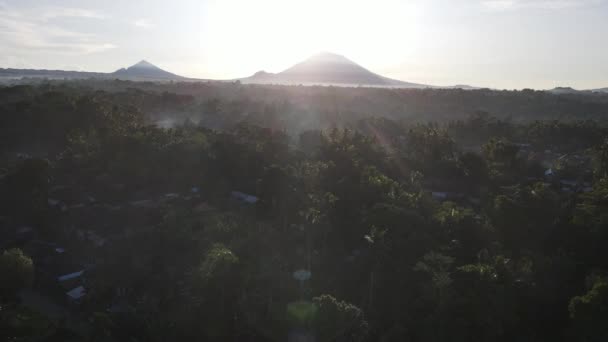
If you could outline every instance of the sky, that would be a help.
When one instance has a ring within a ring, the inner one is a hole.
[[[608,87],[608,0],[278,0],[120,0],[0,0],[0,67],[111,72],[144,59],[166,70],[188,77],[222,79],[246,77],[260,70],[278,72],[321,51],[341,54],[372,71],[395,79],[433,85],[449,85],[462,84],[503,89],[546,89],[558,86],[571,86],[578,89]]]

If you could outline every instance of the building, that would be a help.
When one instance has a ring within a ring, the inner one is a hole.
[[[57,280],[60,286],[65,289],[72,289],[77,286],[81,284],[82,281],[82,277],[84,273],[84,269],[78,271],[61,275],[57,277]]]
[[[86,289],[82,286],[78,286],[66,292],[67,300],[71,303],[79,304],[86,294]]]
[[[258,202],[259,201],[258,197],[241,192],[237,191],[233,191],[232,190],[231,195],[233,198],[249,204],[254,204]]]

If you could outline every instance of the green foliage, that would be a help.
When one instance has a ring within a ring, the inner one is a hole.
[[[79,82],[0,89],[0,137],[2,141],[0,232],[10,246],[21,244],[26,239],[13,239],[14,229],[28,223],[47,240],[66,246],[67,256],[96,263],[86,274],[87,300],[79,312],[91,322],[92,334],[103,340],[163,341],[168,340],[286,340],[294,332],[323,341],[391,340],[399,341],[527,341],[577,339],[591,341],[604,338],[604,282],[599,281],[581,297],[585,273],[608,271],[608,236],[605,125],[589,121],[529,121],[556,115],[604,115],[607,101],[603,95],[559,97],[536,91],[351,89],[328,87],[247,86],[234,84],[181,83]],[[7,299],[30,282],[31,260],[13,250],[1,259],[2,282]],[[94,248],[76,239],[74,230],[85,229],[108,238],[106,245]],[[260,199],[252,206],[231,199],[230,191],[243,191]],[[561,189],[564,176],[577,180],[570,193]],[[300,269],[313,274],[307,281],[295,281],[293,274]],[[108,312],[108,305],[122,303],[126,312]],[[14,158],[16,151],[49,158]],[[61,187],[76,193],[63,198]],[[418,123],[429,118],[442,119],[436,123]],[[549,166],[556,174],[542,176]],[[53,199],[67,204],[65,211]]]
[[[448,166],[455,160],[456,146],[454,142],[444,129],[431,125],[418,125],[408,131],[407,138],[407,143],[405,151],[405,156],[408,161],[413,164],[415,168],[422,171],[425,175],[436,176],[450,171]]]
[[[31,286],[34,278],[34,265],[31,258],[27,256],[19,249],[13,249],[5,250],[0,257],[0,275],[2,280],[0,283],[0,299],[5,300],[10,300],[15,298],[18,291]]]
[[[608,283],[607,279],[603,278],[595,281],[592,286],[586,294],[572,298],[568,307],[571,319],[574,321],[576,332],[575,339],[579,341],[605,341],[608,337],[608,327],[606,323],[608,320]]]
[[[574,217],[574,222],[582,226],[589,227],[592,231],[600,233],[606,231],[608,227],[608,203],[606,199],[608,198],[608,178],[600,180],[594,184],[592,191],[582,196],[583,200],[577,204],[577,205]]]
[[[317,307],[316,316],[313,325],[319,341],[365,341],[369,330],[369,327],[362,310],[351,304],[337,299],[330,295],[323,295],[313,298],[313,304]]]
[[[606,138],[600,146],[596,147],[596,153],[595,162],[596,160],[595,173],[597,178],[604,179],[608,178],[608,138]]]
[[[207,283],[213,281],[221,282],[222,279],[229,276],[239,261],[238,257],[234,253],[224,246],[220,244],[214,244],[207,253],[205,258],[197,270],[197,275],[203,283]]]
[[[452,282],[450,275],[451,268],[455,258],[431,251],[430,253],[425,254],[422,260],[417,262],[414,268],[414,270],[426,273],[430,276],[434,287],[441,291],[450,285]]]
[[[288,319],[293,327],[308,327],[312,325],[317,316],[319,311],[319,307],[311,302],[305,301],[296,301],[298,302],[289,303],[287,306],[287,313]]]

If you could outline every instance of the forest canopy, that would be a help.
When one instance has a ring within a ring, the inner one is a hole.
[[[515,340],[606,341],[608,302],[608,129],[604,121],[608,112],[608,95],[554,94],[536,91],[426,90],[244,85],[236,83],[167,84],[82,80],[0,87],[0,248],[0,277],[3,281],[0,308],[0,336],[5,338],[110,341],[248,340],[387,341],[511,341]],[[64,320],[56,320],[32,301],[34,295],[62,309]]]

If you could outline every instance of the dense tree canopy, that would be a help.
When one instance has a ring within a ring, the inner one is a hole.
[[[0,88],[0,152],[0,210],[1,238],[0,274],[3,300],[14,300],[17,292],[31,284],[36,263],[35,290],[65,306],[65,288],[58,289],[53,260],[84,270],[86,296],[72,307],[70,320],[83,319],[88,328],[76,332],[81,340],[108,341],[232,340],[265,341],[312,339],[319,341],[603,341],[606,337],[606,273],[608,269],[608,166],[607,129],[601,121],[589,121],[605,114],[608,101],[603,95],[555,95],[533,91],[392,90],[388,89],[255,86],[232,84],[136,84],[120,81],[80,81]],[[23,326],[6,324],[9,338],[22,336]],[[61,332],[61,324],[40,320],[47,331]],[[30,309],[14,304],[12,315]]]

